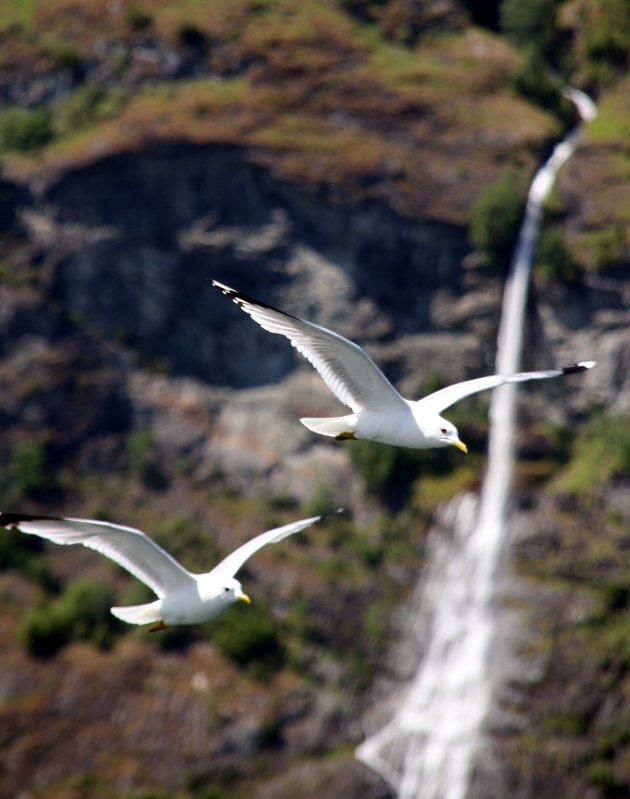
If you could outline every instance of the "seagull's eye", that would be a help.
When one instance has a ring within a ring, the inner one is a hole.
[[[228,593],[230,589],[228,587],[224,587],[224,589],[223,589],[225,593]]]
[[[444,435],[448,434],[447,433],[447,429],[443,427],[440,430],[440,432]]]

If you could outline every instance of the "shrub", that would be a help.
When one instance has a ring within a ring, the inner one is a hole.
[[[285,651],[280,639],[275,622],[271,617],[267,608],[262,603],[258,602],[246,607],[238,603],[212,624],[210,633],[213,641],[224,654],[241,666],[254,664],[257,670],[264,672],[278,668],[285,661]]]
[[[152,24],[152,18],[151,14],[143,9],[133,7],[128,9],[125,16],[126,24],[131,31],[138,33],[146,31]]]
[[[354,465],[368,494],[394,508],[400,508],[408,497],[415,482],[425,470],[431,473],[442,475],[452,470],[453,466],[452,453],[449,448],[422,451],[380,444],[366,440],[360,440],[347,447]]]
[[[51,44],[48,48],[48,53],[56,66],[60,68],[69,70],[74,76],[78,77],[82,76],[83,64],[80,54],[74,46],[64,41],[58,41]]]
[[[576,283],[580,277],[580,270],[578,265],[567,245],[561,228],[556,225],[545,225],[542,230],[538,244],[536,256],[536,272],[545,282],[558,281],[566,283]]]
[[[595,239],[595,266],[599,269],[603,269],[623,263],[624,259],[626,248],[630,242],[626,228],[622,223],[599,231]]]
[[[166,549],[178,560],[186,563],[191,570],[201,572],[209,571],[220,559],[220,553],[215,541],[211,534],[189,519],[179,516],[175,516],[165,520],[152,529],[151,533],[154,540]]]
[[[517,238],[525,206],[526,194],[522,172],[511,166],[493,183],[480,192],[472,206],[469,233],[470,241],[480,252],[486,264],[493,267],[506,266]]]
[[[630,0],[600,0],[591,11],[590,18],[584,26],[585,48],[588,59],[595,64],[608,64],[615,70],[626,69],[630,59],[630,29],[627,23],[630,13]]]
[[[30,611],[25,617],[20,627],[19,633],[21,642],[30,654],[42,658],[51,657],[68,642],[65,628],[62,621],[52,608],[43,607]]]
[[[132,476],[141,481],[148,487],[160,488],[163,483],[163,478],[153,455],[153,442],[151,430],[145,429],[132,433],[127,440],[126,447],[130,472]]]
[[[46,462],[44,446],[37,442],[26,442],[16,446],[12,453],[8,471],[10,483],[9,490],[12,495],[19,499],[37,494],[37,493],[47,487]]]
[[[29,109],[16,107],[8,107],[0,115],[0,149],[24,152],[29,152],[37,149],[51,140],[54,135],[50,110],[44,108]]]
[[[84,580],[72,584],[66,592],[56,600],[43,607],[31,611],[25,618],[20,629],[21,642],[30,653],[38,657],[51,657],[61,648],[73,640],[89,641],[100,649],[107,649],[112,645],[115,633],[121,627],[109,611],[114,601],[113,593],[108,586],[90,581]]]
[[[526,0],[502,0],[500,8],[500,26],[502,31],[518,45],[526,45],[535,41],[540,49],[546,49],[552,42],[555,31],[555,9],[559,0]]]
[[[367,493],[381,497],[393,480],[396,471],[399,452],[397,448],[366,440],[359,440],[348,447],[352,461],[362,481]]]
[[[572,106],[563,97],[559,85],[552,77],[544,57],[536,47],[530,46],[524,51],[520,64],[510,75],[509,79],[512,87],[516,93],[562,118],[568,113],[574,113]]]
[[[56,582],[50,572],[45,558],[43,554],[43,539],[16,531],[2,530],[0,534],[0,569],[13,569],[18,571],[36,582],[46,590],[55,590],[57,586]]]
[[[176,32],[176,39],[183,45],[198,49],[203,49],[207,43],[206,35],[197,27],[189,23],[182,23],[178,28]]]

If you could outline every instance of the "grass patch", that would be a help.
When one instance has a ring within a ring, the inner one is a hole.
[[[586,495],[591,494],[607,481],[618,476],[627,475],[630,471],[630,417],[626,415],[608,416],[603,414],[593,418],[590,422],[580,429],[573,443],[570,462],[553,484],[554,489],[575,495]]]
[[[37,12],[39,7],[39,0],[3,0],[0,4],[0,30],[5,31],[12,31],[27,32],[34,28],[37,16]]]
[[[588,139],[604,143],[611,142],[627,142],[630,138],[630,109],[627,99],[630,86],[630,79],[626,79],[604,94],[598,107],[598,113],[596,118],[588,123],[587,132]],[[626,157],[630,159],[630,152],[626,149]]]

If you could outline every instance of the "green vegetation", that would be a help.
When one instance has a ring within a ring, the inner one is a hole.
[[[50,482],[46,468],[46,456],[44,446],[36,441],[27,441],[16,446],[12,452],[7,475],[8,483],[5,487],[5,494],[7,501],[16,503],[26,498],[35,496],[49,486]]]
[[[524,177],[520,170],[510,167],[492,184],[480,192],[471,209],[469,236],[471,242],[481,254],[484,261],[488,266],[507,269],[511,253],[516,241],[525,205],[526,190]]]
[[[627,22],[630,17],[630,0],[593,0],[585,6],[585,23],[581,30],[581,45],[588,63],[590,77],[597,79],[602,83],[609,83],[618,75],[626,71],[630,63],[630,27]]]
[[[175,515],[159,522],[151,527],[150,532],[151,537],[178,560],[193,572],[204,572],[209,570],[221,559],[221,555],[211,531],[203,529],[193,521],[182,516]]]
[[[587,86],[589,71],[610,81],[624,62],[623,28],[603,20],[626,1],[580,0],[579,12],[592,15],[580,34],[575,3],[543,15],[542,3],[468,3],[480,22],[504,26],[522,50],[483,30],[426,28],[417,47],[412,23],[396,25],[388,0],[366,6],[352,1],[353,18],[340,12],[341,3],[281,0],[186,0],[179,4],[138,2],[103,4],[12,1],[0,8],[5,68],[15,53],[18,69],[63,70],[76,88],[45,109],[8,109],[0,115],[0,154],[25,182],[120,152],[137,152],[166,143],[234,145],[254,155],[260,168],[341,204],[397,203],[396,212],[419,220],[426,211],[460,225],[480,184],[489,185],[471,213],[471,236],[489,267],[506,267],[522,212],[525,183],[543,144],[558,134],[561,124],[523,98],[565,119],[551,67]],[[140,674],[129,709],[170,714],[192,696],[213,736],[231,728],[228,703],[209,718],[219,690],[204,698],[195,670],[225,679],[241,708],[260,690],[274,707],[257,720],[256,740],[275,745],[301,694],[315,695],[322,683],[339,698],[340,730],[379,668],[393,632],[391,620],[422,563],[424,535],[436,506],[479,482],[485,462],[485,406],[468,404],[461,436],[469,443],[472,431],[479,451],[466,457],[453,449],[423,453],[355,441],[344,447],[362,481],[361,523],[337,516],[285,544],[261,552],[248,565],[243,581],[254,604],[238,604],[213,623],[149,634],[146,628],[117,625],[108,607],[152,598],[148,590],[104,561],[99,568],[117,590],[72,586],[26,616],[19,631],[25,649],[46,657],[75,639],[107,647],[122,633],[128,637],[106,661],[113,674]],[[623,707],[630,692],[630,585],[627,580],[628,533],[621,503],[604,504],[628,473],[627,417],[564,433],[519,465],[519,514],[544,491],[544,531],[523,533],[534,554],[525,571],[549,597],[556,591],[567,603],[559,612],[548,602],[550,632],[540,646],[551,664],[543,682],[522,692],[546,706],[539,716],[527,706],[529,769],[546,756],[559,768],[577,759],[583,785],[600,795],[621,796],[629,717]],[[121,438],[78,444],[58,469],[47,441],[19,445],[4,457],[3,493],[26,502],[23,510],[107,517],[144,528],[189,568],[203,572],[248,535],[299,516],[331,510],[339,488],[317,479],[304,506],[282,497],[256,501],[195,479],[196,462],[163,465],[150,429],[131,434],[121,457]],[[600,174],[598,185],[611,193],[605,214],[580,226],[587,256],[559,215],[547,218],[538,250],[537,274],[543,281],[579,279],[580,270],[623,265],[629,225],[617,175],[627,174],[628,94],[619,90],[615,104],[606,92],[599,118],[583,131],[587,144],[612,171]],[[106,798],[118,791],[133,799],[208,799],[243,794],[236,756],[223,772],[214,761],[173,793],[159,787],[115,789],[147,775],[145,755],[127,747],[117,763],[98,757],[72,784],[43,787],[39,793]],[[49,703],[60,668],[73,668],[82,677],[104,660],[85,646],[46,666],[27,665],[51,682],[10,700],[29,723],[34,753],[49,750],[37,740],[57,706]],[[45,560],[37,538],[10,533],[0,538],[0,569],[18,571],[50,593],[55,588],[45,563],[67,584],[67,550],[47,546]],[[213,77],[160,83],[159,64],[140,66],[124,43],[141,44],[148,32],[155,47],[186,48]],[[593,695],[610,698],[603,710],[558,703],[546,684],[563,670],[562,698],[584,674],[595,675]],[[40,591],[15,574],[2,575],[10,611],[3,626],[7,643],[15,631],[16,618]],[[8,261],[0,280],[34,296],[42,288],[11,274]],[[99,64],[94,32],[124,54]],[[84,73],[132,87],[128,93],[81,81]],[[94,468],[108,459],[117,473],[79,474],[78,463]],[[247,758],[256,781],[261,758]],[[48,490],[53,474],[62,499]],[[278,763],[264,753],[266,773]],[[220,787],[204,781],[211,768]],[[290,745],[299,752],[305,729]],[[47,35],[32,26],[41,16]],[[530,49],[532,35],[541,36],[540,46]],[[486,148],[488,130],[498,146]],[[9,652],[19,664],[25,652]],[[18,41],[18,26],[30,34]],[[281,752],[281,769],[291,755]]]
[[[102,649],[108,649],[113,643],[115,635],[119,630],[119,624],[110,612],[110,607],[115,604],[112,590],[107,586],[87,580],[74,582],[58,599],[48,601],[46,605],[31,611],[25,616],[19,632],[22,645],[33,655],[39,657],[50,657],[67,644],[77,640],[88,641]]]
[[[35,22],[38,0],[3,0],[0,6],[0,31],[24,32],[32,28]]]
[[[127,440],[126,447],[130,474],[135,478],[143,482],[146,487],[160,488],[164,482],[153,449],[153,441],[151,431],[147,429],[141,429],[132,433]]]
[[[9,106],[0,113],[0,154],[4,151],[31,152],[48,143],[54,137],[54,132],[51,111],[47,108],[35,108],[31,109]]]
[[[227,656],[241,666],[248,666],[258,677],[272,675],[285,661],[285,650],[278,631],[278,624],[271,616],[269,610],[261,600],[258,599],[250,605],[245,606],[241,603],[237,603],[218,619],[207,625],[208,633],[214,644]]]
[[[591,243],[594,248],[594,264],[597,269],[604,269],[621,265],[624,260],[626,249],[629,243],[629,236],[627,228],[621,223],[617,223],[611,227],[608,227],[595,232],[591,237]]]
[[[311,496],[304,505],[303,511],[306,516],[310,516],[327,514],[336,510],[336,505],[332,488],[328,477],[319,476],[316,480]]]
[[[509,78],[514,91],[521,96],[541,106],[561,119],[571,120],[575,115],[573,107],[561,94],[562,85],[558,79],[553,77],[545,58],[537,47],[529,46],[523,50],[520,64],[510,74]]]
[[[28,577],[47,591],[51,591],[57,589],[57,584],[50,572],[43,550],[43,542],[38,537],[2,529],[0,533],[0,570],[16,570]]]
[[[546,223],[542,229],[537,248],[535,264],[535,274],[547,283],[557,281],[567,284],[574,284],[580,281],[581,271],[567,243],[562,228],[552,223]]]
[[[609,416],[601,414],[593,418],[579,429],[572,446],[571,459],[565,470],[560,474],[555,482],[556,488],[571,494],[591,494],[607,481],[630,473],[630,416]]]
[[[106,90],[85,82],[64,98],[47,107],[23,108],[16,106],[9,106],[0,112],[0,154],[10,152],[33,153],[58,138],[69,136],[98,122],[119,114],[127,99],[125,93],[119,89]],[[69,64],[76,66],[77,57],[66,48],[63,52],[56,52],[55,61],[63,60]]]
[[[151,27],[153,16],[145,10],[134,6],[135,7],[128,8],[125,13],[125,20],[130,30],[134,33],[139,33],[147,31]]]
[[[539,52],[545,52],[552,42],[556,33],[556,25],[555,10],[559,4],[559,0],[528,0],[524,2],[520,0],[503,0],[500,4],[500,27],[518,46],[530,46],[534,43]]]
[[[89,83],[83,83],[70,94],[53,107],[53,127],[55,135],[64,136],[75,133],[100,121],[116,115],[121,111],[126,101],[126,95],[122,89],[116,89],[106,90]]]
[[[400,508],[410,495],[413,485],[422,475],[432,474],[439,480],[446,477],[451,473],[457,462],[451,448],[428,450],[423,451],[386,445],[366,440],[359,440],[350,444],[348,448],[353,464],[362,481],[366,493],[372,498],[394,508]]]

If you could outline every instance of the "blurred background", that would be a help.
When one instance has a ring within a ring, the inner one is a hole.
[[[630,158],[630,0],[181,0],[0,0],[0,491],[1,509],[106,519],[143,528],[193,571],[204,571],[246,539],[276,524],[342,506],[350,512],[256,555],[240,575],[253,602],[208,625],[154,634],[116,622],[108,607],[148,599],[137,581],[92,551],[49,546],[11,531],[0,535],[0,796],[4,799],[303,799],[320,796],[379,799],[393,795],[381,778],[353,757],[365,735],[364,718],[405,676],[399,658],[402,623],[426,560],[426,533],[462,492],[479,490],[486,462],[489,395],[467,399],[448,412],[470,450],[416,452],[363,442],[329,442],[301,427],[299,416],[337,415],[341,407],[285,340],[264,332],[207,283],[209,277],[337,331],[363,345],[405,396],[416,399],[444,384],[493,372],[503,286],[532,175],[579,117],[561,91],[567,82],[591,95],[599,106],[546,204],[527,310],[523,368],[542,368],[594,358],[598,366],[586,375],[521,387],[513,504],[518,517],[508,565],[506,602],[518,610],[520,637],[493,729],[494,788],[471,786],[469,797],[623,797],[630,792]]]

